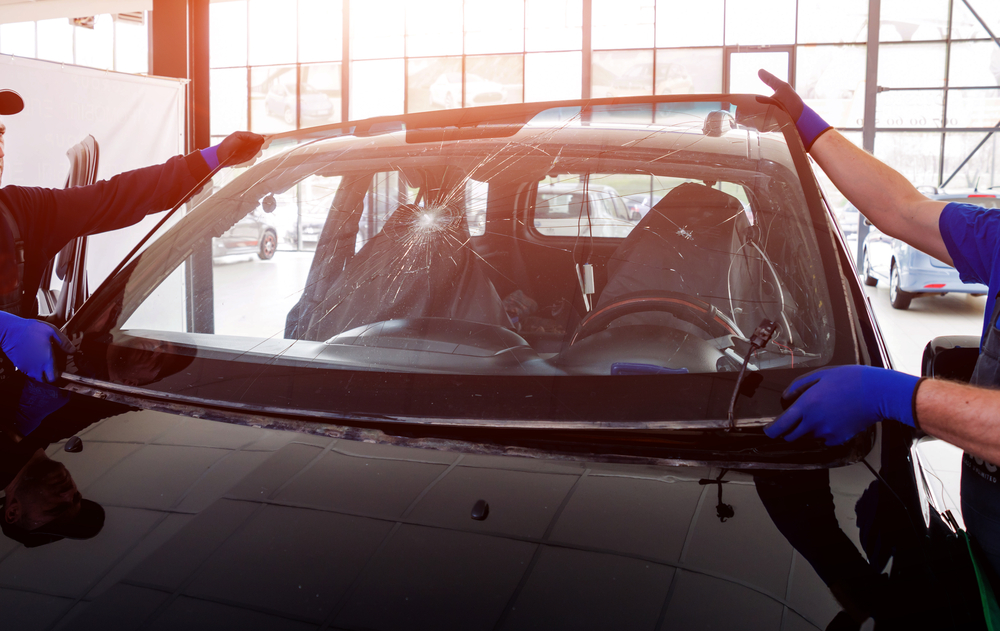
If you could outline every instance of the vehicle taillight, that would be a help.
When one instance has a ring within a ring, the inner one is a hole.
[[[936,283],[934,284],[928,284],[923,287],[925,288],[944,288],[946,284],[942,283]]]

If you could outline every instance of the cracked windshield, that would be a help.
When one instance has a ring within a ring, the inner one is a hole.
[[[575,378],[589,392],[652,376],[683,389],[690,375],[811,369],[831,362],[836,351],[854,353],[850,326],[837,331],[828,293],[839,273],[826,220],[815,226],[797,168],[775,118],[784,115],[745,96],[732,103],[675,102],[616,106],[535,108],[530,116],[447,124],[419,117],[327,132],[326,137],[283,135],[251,167],[226,171],[197,195],[109,282],[75,322],[91,365],[79,367],[82,375],[184,396],[268,407],[388,413],[374,400],[409,389],[441,394],[450,382],[481,399],[477,414],[499,417],[532,412],[505,409],[504,392],[527,399]],[[470,378],[494,378],[497,384],[535,378],[535,394]],[[755,330],[768,321],[775,331],[763,347],[750,343]],[[118,375],[127,364],[147,365],[149,374]],[[419,414],[458,414],[440,402]],[[584,418],[589,412],[577,406],[563,417]],[[691,414],[719,417],[717,409]]]

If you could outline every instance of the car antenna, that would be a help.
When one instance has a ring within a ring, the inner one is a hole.
[[[728,415],[729,425],[728,431],[736,427],[736,420],[735,411],[736,403],[751,355],[756,351],[765,347],[777,330],[777,323],[768,319],[764,319],[754,331],[750,339],[750,345],[744,357],[744,360],[735,384],[729,407]]]

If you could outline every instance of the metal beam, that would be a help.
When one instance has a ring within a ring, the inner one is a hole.
[[[988,131],[986,135],[980,142],[967,156],[949,177],[940,184],[941,189],[945,187],[986,143],[998,129],[1000,131],[1000,120],[992,130]],[[961,0],[998,47],[1000,47],[1000,41],[981,17],[970,4],[969,0]],[[947,87],[945,99],[947,99]]]
[[[1000,130],[1000,123],[999,121],[993,130],[988,132],[984,138],[980,142],[969,154],[948,178],[939,187],[944,188],[961,170],[972,158],[978,151],[992,136],[997,130]]]

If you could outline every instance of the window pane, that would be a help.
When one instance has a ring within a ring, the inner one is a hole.
[[[567,99],[577,99],[581,97],[582,77],[582,52],[567,52],[565,53],[539,53],[525,55],[525,102]]]
[[[948,33],[948,24],[949,4],[948,0],[881,0],[879,41],[899,41],[942,40],[946,38]],[[984,4],[979,0],[974,0],[979,4]],[[959,0],[956,5],[962,4]]]
[[[214,68],[222,67],[247,66],[247,5],[246,0],[240,0],[231,2],[218,2],[209,4],[210,54],[210,66]]]
[[[976,152],[948,184],[948,188],[970,188],[988,189],[1000,184],[1000,173],[998,173],[998,145],[1000,139],[995,133]],[[985,133],[948,133],[945,137],[945,149],[943,178],[947,179],[983,140]]]
[[[498,55],[494,56],[466,57],[466,79],[467,85],[466,106],[489,105],[495,103],[489,95],[495,91],[495,86],[499,85],[501,103],[523,103],[523,85],[524,79],[522,55]]]
[[[0,54],[13,55],[27,57],[35,57],[35,22],[22,22],[9,24],[0,24]]]
[[[725,30],[726,45],[765,45],[792,44],[795,40],[795,0],[771,0],[765,4],[757,0],[726,0]]]
[[[465,54],[522,52],[524,48],[524,0],[465,0]]]
[[[138,74],[143,73],[148,73],[148,26],[149,14],[146,13],[142,25],[122,20],[115,22],[115,69],[120,72],[125,72]]]
[[[543,51],[580,50],[582,46],[582,0],[526,0],[526,8],[525,47],[527,51]]]
[[[295,5],[283,0],[249,0],[248,13],[249,35],[249,65],[260,65],[290,63],[296,63],[296,14]]]
[[[875,156],[897,170],[914,185],[932,185],[937,182],[941,137],[941,133],[905,133],[881,132],[876,134],[874,152]]]
[[[730,85],[726,91],[733,93],[761,94],[770,96],[774,91],[758,78],[758,71],[762,68],[767,70],[782,80],[788,81],[788,52],[737,52],[730,55]]]
[[[424,56],[462,55],[463,39],[463,13],[462,0],[410,0],[406,4],[406,56]]]
[[[835,3],[824,0],[798,0],[798,43],[829,43],[866,42],[869,4],[868,0],[841,0]]]
[[[944,83],[945,44],[885,44],[880,46],[878,70],[878,85],[885,87],[943,87]]]
[[[940,127],[942,123],[944,91],[938,90],[921,90],[912,91],[883,92],[878,95],[876,105],[876,126],[880,128],[893,127]]]
[[[238,130],[244,130],[248,128],[247,114],[247,101],[248,97],[246,68],[236,68],[234,69],[214,69],[210,71],[210,98],[211,104],[210,127],[212,136],[224,136]]]
[[[465,206],[466,218],[470,234],[470,236],[481,236],[485,234],[485,224],[489,187],[489,182],[480,182],[470,179],[465,186]]]
[[[985,38],[990,36],[982,25],[961,1],[954,3],[952,22],[952,39]],[[974,0],[973,5],[976,12],[994,34],[1000,33],[1000,3],[990,1]]]
[[[948,92],[948,126],[953,127],[994,127],[1000,118],[1000,90],[958,90]]]
[[[592,48],[597,49],[636,48],[652,48],[654,44],[654,30],[655,4],[654,0],[592,0]]]
[[[1000,85],[1000,48],[992,41],[984,42],[957,42],[952,44],[950,58],[950,68],[948,82],[950,87],[979,87]]]
[[[383,115],[392,115],[404,113],[404,61],[400,59],[385,60],[352,62],[350,77],[351,84],[350,95],[350,119],[359,119]]]
[[[95,16],[93,29],[76,26],[73,27],[75,38],[73,42],[75,63],[79,65],[110,70],[114,69],[114,23],[109,13]]]
[[[296,90],[296,74],[294,66],[274,66],[276,67],[251,68],[250,84],[251,130],[258,133],[274,133],[296,129],[296,110],[295,106]]]
[[[460,57],[409,59],[407,63],[408,92],[407,112],[417,112],[443,108],[448,109],[462,107],[462,61]]]
[[[373,59],[402,57],[404,53],[405,14],[403,0],[366,0],[362,2],[352,2],[350,6],[350,43],[352,59]]]
[[[39,59],[73,64],[73,27],[66,18],[49,20],[41,20],[37,22],[37,55]]]
[[[591,96],[597,98],[608,97],[649,95],[653,94],[653,51],[648,50],[640,51],[598,51],[593,53]]]
[[[834,127],[863,127],[864,103],[864,79],[866,68],[866,45],[850,46],[798,46],[796,70],[796,89],[806,103]]]
[[[722,78],[722,48],[715,49],[696,49],[660,50],[656,52],[657,68],[656,94],[707,93],[723,93]]]
[[[323,61],[340,61],[342,56],[343,9],[341,0],[299,0],[299,20],[298,51],[300,63]]]
[[[300,121],[302,127],[338,122],[342,121],[342,79],[341,75],[342,65],[339,63],[302,65],[300,69],[301,101]]]
[[[724,19],[723,14],[724,0],[706,0],[696,3],[685,0],[656,0],[656,47],[667,47],[719,45],[723,44],[723,35]]]
[[[625,238],[636,224],[630,218],[628,207],[615,185],[623,185],[630,191],[639,189],[650,180],[648,176],[590,174],[588,180],[574,173],[552,177],[547,177],[539,183],[532,209],[532,225],[539,234],[546,236],[592,236]],[[632,182],[635,178],[642,182]]]

